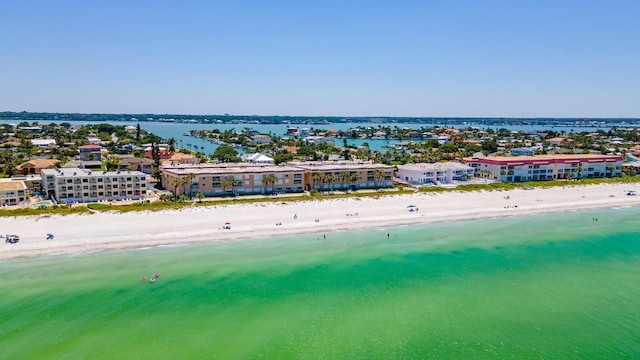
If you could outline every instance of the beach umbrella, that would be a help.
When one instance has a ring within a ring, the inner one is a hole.
[[[418,206],[415,205],[408,205],[407,208],[414,208]]]
[[[228,221],[224,223],[226,224],[224,225],[230,225],[230,222]]]

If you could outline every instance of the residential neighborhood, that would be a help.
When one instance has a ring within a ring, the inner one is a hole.
[[[213,154],[205,154],[203,148],[179,147],[175,139],[163,139],[136,126],[58,124],[23,123],[1,125],[1,167],[0,198],[3,206],[30,205],[29,194],[40,194],[38,203],[65,204],[146,200],[149,194],[170,193],[175,197],[195,198],[311,192],[342,191],[347,192],[365,189],[387,189],[399,185],[417,188],[424,186],[452,186],[473,182],[510,182],[581,179],[635,175],[640,163],[640,136],[637,129],[599,130],[588,133],[545,131],[510,131],[505,129],[449,128],[445,127],[417,128],[382,126],[340,130],[291,127],[282,135],[261,134],[252,129],[195,131],[189,135],[207,139],[218,145]],[[365,141],[361,146],[346,145],[348,137],[374,141],[393,139],[398,140],[383,150],[371,150]]]

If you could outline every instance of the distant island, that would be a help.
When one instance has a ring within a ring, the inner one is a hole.
[[[472,126],[493,126],[508,125],[602,127],[640,127],[640,118],[499,118],[429,117],[352,117],[330,116],[292,116],[276,115],[272,116],[260,115],[232,115],[228,114],[218,115],[159,114],[99,114],[67,113],[25,112],[0,112],[0,120],[26,122],[48,121],[57,122],[92,121],[161,122],[219,124],[258,124],[327,125],[335,123],[369,123],[392,124],[396,123],[411,124],[434,124],[443,126],[465,124]]]

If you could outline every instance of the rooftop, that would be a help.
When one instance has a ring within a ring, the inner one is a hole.
[[[98,171],[94,172],[88,169],[74,168],[56,168],[52,169],[43,169],[40,173],[44,176],[48,176],[65,177],[72,178],[86,176],[113,176],[124,175],[143,176],[147,175],[143,173],[138,171]]]
[[[163,166],[161,171],[181,176],[193,173],[198,174],[210,174],[214,175],[223,174],[234,174],[257,173],[270,173],[293,172],[301,172],[301,169],[292,166],[280,165],[276,166],[251,163],[224,163],[220,164],[184,164]]]
[[[472,170],[473,168],[467,165],[461,163],[455,162],[445,162],[441,163],[425,163],[411,164],[399,165],[397,166],[399,170],[404,169],[404,170],[425,171],[432,171],[455,170]]]
[[[0,191],[22,190],[26,190],[28,188],[27,187],[23,181],[8,180],[2,179],[5,181],[0,181]]]
[[[369,162],[363,162],[344,160],[339,161],[307,161],[309,162],[301,161],[289,162],[288,165],[302,169],[316,171],[316,170],[323,171],[341,171],[363,169],[388,169],[393,168],[392,166]]]

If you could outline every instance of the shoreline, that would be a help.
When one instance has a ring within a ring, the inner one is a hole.
[[[99,252],[192,244],[201,244],[301,234],[317,234],[377,227],[382,228],[429,223],[531,215],[558,212],[632,206],[640,206],[640,196],[625,196],[626,191],[633,189],[634,184],[600,184],[596,185],[576,185],[526,190],[431,193],[392,195],[379,198],[350,198],[293,202],[230,204],[154,212],[100,213],[85,215],[45,215],[0,218],[0,230],[2,234],[18,234],[21,241],[16,244],[0,243],[0,260],[57,255],[79,255]],[[47,232],[55,235],[54,240],[46,240]],[[409,205],[414,205],[419,211],[409,211]],[[228,224],[232,229],[223,229]]]

